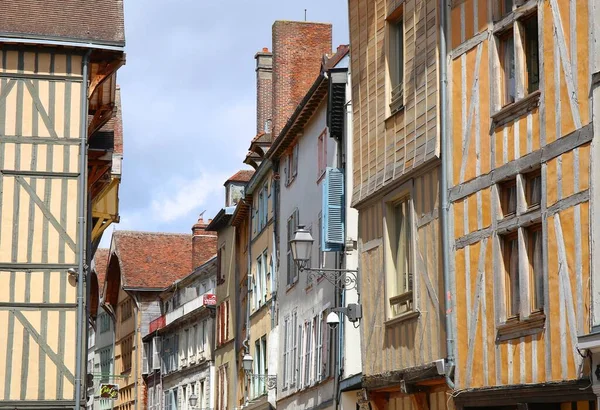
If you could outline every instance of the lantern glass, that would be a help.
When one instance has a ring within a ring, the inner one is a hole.
[[[253,358],[249,354],[245,354],[242,360],[242,364],[243,368],[246,372],[250,372],[252,371],[253,363]]]
[[[191,407],[195,407],[197,405],[198,397],[196,394],[191,394],[189,397],[189,403]]]
[[[309,261],[311,256],[312,246],[314,241],[309,231],[304,228],[304,226],[299,226],[292,240],[290,240],[290,244],[294,261],[300,266],[305,265],[307,261]]]

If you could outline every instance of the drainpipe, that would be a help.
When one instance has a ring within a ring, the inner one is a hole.
[[[75,387],[75,404],[74,409],[78,410],[81,406],[83,378],[83,371],[82,354],[84,345],[83,340],[87,322],[84,318],[84,284],[85,278],[84,271],[86,256],[86,224],[87,192],[87,124],[88,102],[87,96],[88,88],[89,57],[91,53],[89,49],[83,59],[82,75],[83,81],[81,92],[80,137],[80,170],[78,180],[79,197],[78,200],[79,209],[78,214],[78,241],[79,245],[78,266],[77,295],[77,313],[76,352]]]
[[[442,226],[442,253],[444,288],[445,312],[446,348],[447,352],[446,381],[450,389],[454,389],[454,382],[450,379],[451,370],[454,366],[454,344],[453,321],[452,290],[450,284],[449,251],[451,244],[450,230],[448,224],[449,207],[448,192],[447,168],[449,164],[450,155],[447,151],[447,142],[448,134],[446,110],[447,96],[447,70],[446,17],[446,0],[440,0],[439,48],[440,52],[439,58],[440,66],[440,123],[441,167],[441,180],[440,185],[441,205],[442,209],[440,221]]]
[[[248,245],[247,258],[247,289],[246,296],[247,300],[246,319],[246,337],[243,343],[245,350],[245,354],[250,354],[249,342],[250,340],[250,318],[251,302],[249,296],[249,292],[251,284],[251,264],[252,258],[251,254],[252,228],[252,203],[249,207],[248,224],[248,240],[247,247]],[[248,382],[246,386],[246,404],[249,400],[250,379],[247,376],[246,379]]]

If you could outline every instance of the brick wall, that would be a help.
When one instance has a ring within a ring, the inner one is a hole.
[[[256,61],[257,84],[256,95],[257,93],[256,132],[257,134],[261,132],[267,132],[270,130],[265,130],[265,125],[268,120],[272,120],[272,107],[273,109],[272,96],[273,89],[272,80],[272,54],[266,47],[260,52],[256,53],[255,57]]]
[[[276,21],[272,28],[273,56],[273,136],[277,136],[297,106],[319,74],[323,55],[332,53],[332,28],[331,24],[305,22],[281,21]]]

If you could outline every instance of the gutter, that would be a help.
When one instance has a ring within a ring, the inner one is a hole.
[[[37,36],[32,34],[16,33],[9,33],[5,32],[0,34],[0,42],[4,43],[23,44],[45,45],[50,46],[70,47],[105,50],[123,52],[125,44],[118,42],[96,42],[76,39],[74,38],[66,38],[49,36]]]
[[[79,245],[78,266],[77,293],[77,313],[76,348],[75,391],[75,404],[74,409],[81,409],[82,393],[83,384],[86,382],[83,378],[84,367],[82,361],[82,354],[84,346],[84,337],[87,333],[87,322],[84,318],[84,282],[85,280],[84,269],[88,269],[85,263],[86,257],[86,214],[88,198],[87,189],[87,125],[88,103],[87,95],[88,91],[88,86],[89,58],[92,50],[88,50],[83,59],[82,64],[82,76],[84,80],[81,90],[80,139],[79,167],[78,186],[79,191],[78,206],[78,241]]]
[[[451,244],[450,230],[448,225],[449,207],[448,170],[450,156],[447,147],[448,130],[446,113],[447,97],[447,61],[446,26],[447,13],[445,0],[439,0],[440,13],[439,28],[439,38],[440,92],[440,139],[441,175],[440,190],[442,211],[440,217],[442,228],[442,256],[444,287],[445,315],[446,344],[447,360],[445,374],[446,383],[451,390],[456,387],[450,376],[454,367],[454,353],[455,347],[454,342],[452,287],[450,283],[450,269],[449,265],[450,259],[449,251]]]

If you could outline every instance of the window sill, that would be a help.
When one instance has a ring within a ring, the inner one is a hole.
[[[294,281],[286,286],[286,293],[290,291],[295,287],[298,282],[298,278],[296,277]]]
[[[520,337],[538,334],[544,330],[546,317],[544,313],[540,311],[536,311],[530,315],[527,319],[521,320],[517,317],[508,319],[505,323],[497,326],[497,333],[496,342],[500,342],[520,338]]]
[[[390,319],[384,322],[385,327],[389,327],[402,323],[416,319],[420,316],[420,311],[410,311],[412,312],[407,312],[400,315],[396,317]]]
[[[496,128],[513,121],[521,117],[539,106],[541,94],[541,91],[537,90],[518,100],[505,106],[491,116],[493,125]]]
[[[384,123],[386,124],[391,120],[395,118],[399,113],[403,113],[406,106],[402,105],[393,112],[392,112],[385,118]]]

